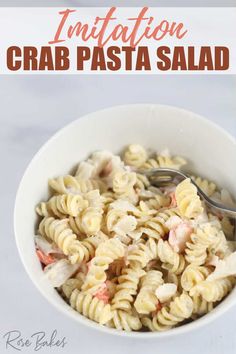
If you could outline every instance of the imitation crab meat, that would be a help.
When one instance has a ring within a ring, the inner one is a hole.
[[[174,251],[180,253],[184,251],[186,243],[190,240],[190,235],[192,234],[193,230],[193,229],[188,222],[183,221],[179,218],[174,216],[173,218],[176,218],[173,220],[172,218],[172,228],[170,229],[169,236],[168,240]],[[169,222],[169,226],[171,224],[170,220]],[[181,220],[179,222],[178,218],[179,219]]]
[[[106,282],[102,284],[101,285],[101,286],[98,291],[94,294],[94,298],[95,297],[100,300],[104,302],[106,305],[109,301],[109,298],[110,296],[108,287],[106,283]]]

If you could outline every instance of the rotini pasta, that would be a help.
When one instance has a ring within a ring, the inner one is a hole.
[[[74,231],[77,235],[83,234],[88,235],[96,235],[101,229],[103,214],[103,210],[101,209],[96,208],[92,207],[87,207],[81,214],[75,218],[69,218],[69,222],[70,226]]]
[[[61,176],[48,180],[51,191],[49,199],[38,204],[36,210],[39,219],[38,233],[34,238],[37,254],[46,278],[50,281],[64,300],[78,313],[99,324],[121,331],[161,331],[190,322],[210,312],[234,287],[236,280],[233,270],[235,262],[235,242],[231,241],[235,232],[233,223],[229,218],[220,216],[202,202],[198,194],[197,185],[210,197],[233,205],[233,201],[228,192],[219,190],[214,183],[200,177],[194,176],[178,183],[157,188],[141,170],[156,168],[180,169],[187,163],[181,156],[171,156],[167,151],[151,156],[141,145],[133,144],[124,149],[123,159],[107,151],[96,151],[85,161],[80,161],[75,175]]]
[[[148,159],[143,165],[142,168],[146,169],[159,168],[166,168],[179,169],[184,165],[186,164],[186,160],[179,156],[173,157],[172,157],[167,154],[163,155],[157,155],[156,157]]]
[[[208,302],[214,302],[221,301],[231,290],[235,284],[235,278],[233,277],[227,277],[229,278],[224,278],[213,281],[209,281],[205,280],[198,284],[190,290],[190,295],[192,296],[197,295],[201,295],[204,300]]]
[[[138,313],[141,314],[145,315],[155,311],[158,303],[158,300],[155,294],[155,290],[159,287],[158,286],[164,283],[162,276],[164,275],[159,271],[153,270],[151,270],[145,274],[141,280],[141,286],[138,294],[134,303],[134,306]]]
[[[175,209],[164,209],[166,210],[159,211],[157,215],[151,219],[146,222],[143,228],[143,233],[152,238],[154,238],[158,240],[163,237],[167,234],[169,230],[166,224],[166,222],[171,216],[178,215],[177,210]]]
[[[207,250],[211,250],[212,253],[216,253],[220,249],[225,251],[227,247],[227,243],[225,243],[224,236],[222,240],[222,233],[220,232],[221,237],[219,237],[219,231],[213,226],[209,222],[196,229],[196,231],[192,233],[190,237],[191,241],[186,243],[185,256],[187,262],[198,265],[203,265],[207,258]]]
[[[156,194],[155,196],[147,200],[146,203],[149,207],[149,208],[153,209],[158,210],[164,207],[168,207],[170,204],[170,198],[167,196],[159,194]]]
[[[72,294],[73,290],[77,289],[80,290],[82,286],[84,279],[82,278],[69,278],[62,286],[62,291],[66,298],[70,298],[71,294]]]
[[[157,214],[157,210],[154,209],[145,202],[141,200],[135,210],[132,211],[132,215],[133,215],[136,217],[137,221],[137,225],[140,227],[144,226],[147,221],[150,220],[151,220],[151,218]],[[142,233],[141,231],[143,230],[140,230],[141,234]]]
[[[127,311],[131,310],[131,304],[132,304],[134,300],[134,296],[137,294],[137,290],[140,278],[145,274],[145,271],[139,268],[126,268],[122,271],[122,276],[121,274],[118,278],[118,284],[116,288],[116,292],[113,299],[112,300],[112,309],[119,310],[123,310]]]
[[[36,209],[37,213],[41,216],[52,216],[61,218],[65,218],[65,216],[71,216],[75,217],[79,215],[81,211],[87,208],[89,204],[87,200],[82,197],[81,195],[63,194],[64,195],[54,196],[47,202],[42,202],[38,205]]]
[[[133,188],[137,180],[136,174],[133,172],[119,172],[115,174],[113,181],[113,190],[116,194],[121,195],[129,195],[133,190]]]
[[[210,245],[208,249],[210,254],[217,255],[221,257],[222,258],[229,253],[229,250],[227,241],[225,236],[222,230],[219,230],[216,234],[213,244]]]
[[[165,306],[159,311],[157,313],[152,319],[144,317],[142,320],[143,325],[147,327],[152,331],[161,331],[166,330],[171,328],[177,324],[191,317],[193,310],[193,302],[190,296],[184,293],[176,298],[171,302],[169,306]]]
[[[137,173],[136,176],[137,179],[135,184],[134,187],[135,189],[139,189],[140,191],[142,190],[146,190],[150,185],[150,183],[147,177],[144,175]]]
[[[157,242],[153,239],[149,239],[146,243],[142,243],[140,242],[139,244],[135,245],[129,250],[128,249],[127,259],[132,268],[142,268],[146,267],[148,263],[152,260],[156,259],[158,256],[158,251]]]
[[[95,252],[95,256],[91,261],[89,270],[83,285],[82,290],[93,294],[99,289],[102,283],[104,283],[107,278],[106,270],[108,269],[110,264],[115,260],[124,257],[125,249],[121,242],[117,239],[110,239],[99,244]]]
[[[69,227],[67,219],[58,220],[51,217],[47,218],[46,216],[41,222],[39,226],[39,231],[42,236],[45,236],[55,242],[56,245],[62,250],[65,255],[67,255],[72,263],[82,262],[84,258],[84,251],[81,245],[80,241],[78,241],[76,236],[73,232]]]
[[[163,241],[161,238],[158,242],[158,255],[160,259],[163,263],[163,268],[168,270],[178,275],[179,274],[184,270],[185,266],[185,260],[183,256],[175,252],[167,241]]]
[[[103,325],[110,321],[112,319],[113,315],[110,304],[106,304],[101,300],[97,299],[96,297],[92,297],[92,295],[81,292],[77,289],[76,289],[72,291],[72,292],[69,299],[70,305],[77,311],[81,314],[90,319]]]
[[[100,190],[101,193],[107,191],[103,182],[99,180],[84,180],[78,177],[76,177],[69,175],[65,175],[67,176],[61,176],[53,179],[49,179],[49,185],[52,189],[54,191],[59,194],[75,194],[86,193],[92,190],[96,189]]]
[[[141,329],[142,325],[142,324],[138,316],[133,315],[125,311],[121,310],[114,310],[113,313],[113,317],[111,321],[112,323],[111,327],[113,327],[117,329],[118,330],[133,331],[131,330],[137,331]]]
[[[106,217],[106,227],[109,233],[110,232],[114,232],[114,229],[116,225],[123,217],[127,216],[127,213],[121,210],[116,209],[112,209],[108,211]]]
[[[181,275],[183,274],[177,275],[176,274],[169,271],[168,272],[165,277],[165,283],[172,283],[176,285],[177,289],[177,291],[182,292],[183,290],[181,283]]]
[[[195,295],[191,297],[193,301],[193,312],[191,317],[194,319],[207,313],[211,311],[212,311],[214,305],[213,302],[209,302],[203,299],[201,295],[195,294],[197,295]]]
[[[209,268],[208,268],[204,266],[198,266],[191,264],[190,265],[186,267],[181,276],[181,284],[182,288],[186,291],[190,291],[195,285],[206,279],[210,272]]]
[[[108,241],[108,236],[101,232],[100,231],[97,235],[88,237],[82,240],[81,243],[82,248],[83,246],[84,256],[84,260],[87,262],[95,256],[95,252],[97,248],[101,243],[106,241],[107,239]]]
[[[103,199],[104,206],[104,210],[107,211],[107,208],[108,210],[110,204],[114,202],[116,199],[116,195],[115,193],[111,191],[108,191],[101,194],[101,195]]]
[[[200,198],[197,193],[197,188],[191,183],[190,179],[186,179],[180,183],[176,188],[175,194],[177,205],[179,209],[182,216],[189,218],[193,218],[197,216],[203,212],[203,207]]]
[[[145,162],[147,158],[147,153],[145,149],[140,145],[136,144],[133,144],[128,146],[124,153],[124,162],[128,165],[136,167],[138,167],[142,166]]]
[[[191,176],[191,178],[203,191],[207,196],[211,197],[214,193],[215,192],[217,187],[215,183],[212,182],[202,178],[198,176]]]

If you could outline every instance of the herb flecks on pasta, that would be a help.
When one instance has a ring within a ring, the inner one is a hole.
[[[233,202],[228,192],[224,190],[220,191],[215,183],[199,176],[192,176],[177,185],[158,188],[151,186],[147,177],[141,174],[139,170],[166,167],[176,169],[185,168],[186,160],[180,156],[171,156],[167,150],[152,155],[140,144],[133,144],[126,147],[122,154],[122,158],[107,151],[94,152],[86,161],[80,161],[75,175],[63,175],[49,179],[50,197],[47,201],[41,201],[36,207],[39,220],[37,235],[35,236],[36,252],[43,267],[45,275],[65,301],[80,315],[114,330],[135,331],[164,331],[196,319],[208,313],[231,291],[235,284],[236,269],[232,269],[235,255],[235,243],[231,241],[234,233],[234,225],[228,217],[221,217],[205,206],[198,194],[193,181],[209,196],[223,202],[227,199],[231,206]]]

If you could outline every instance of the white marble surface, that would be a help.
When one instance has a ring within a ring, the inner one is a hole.
[[[88,112],[112,105],[139,102],[148,102],[170,104],[183,107],[204,115],[219,124],[236,137],[236,77],[211,76],[151,77],[72,76],[51,77],[47,76],[0,77],[0,119],[1,123],[0,140],[1,166],[1,218],[0,277],[1,281],[0,304],[0,353],[15,353],[14,349],[6,351],[2,335],[9,330],[20,329],[24,336],[29,336],[34,332],[43,330],[50,334],[55,327],[61,336],[66,336],[68,342],[67,349],[44,349],[39,353],[60,352],[72,354],[86,351],[87,354],[99,353],[128,354],[154,353],[173,354],[185,353],[198,354],[234,354],[236,350],[235,325],[236,307],[208,327],[187,335],[170,339],[144,341],[127,339],[112,336],[108,337],[83,327],[60,314],[45,301],[33,285],[24,270],[18,255],[15,243],[13,229],[13,211],[14,199],[18,183],[27,165],[40,146],[56,131],[74,119]],[[21,353],[33,353],[32,349],[26,349]]]

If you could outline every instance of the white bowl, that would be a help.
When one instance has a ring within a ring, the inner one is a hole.
[[[47,199],[48,195],[47,182],[49,178],[68,173],[79,161],[85,159],[91,152],[101,149],[108,149],[117,154],[126,145],[132,143],[139,143],[148,148],[159,151],[168,147],[173,154],[178,154],[186,158],[191,162],[189,166],[192,171],[215,181],[221,186],[225,187],[236,196],[236,172],[234,160],[236,152],[236,141],[227,133],[219,127],[207,120],[195,114],[178,108],[159,105],[139,104],[114,107],[92,113],[73,122],[58,132],[43,146],[30,163],[23,177],[18,190],[15,205],[14,223],[17,246],[24,266],[31,279],[45,298],[59,310],[68,315],[78,322],[107,333],[138,338],[145,338],[169,336],[187,332],[206,324],[221,315],[235,303],[236,295],[236,289],[219,305],[210,313],[197,320],[166,332],[156,333],[149,333],[121,332],[101,326],[85,318],[68,306],[44,278],[40,264],[35,254],[35,248],[33,238],[36,220],[35,206],[39,201]]]

